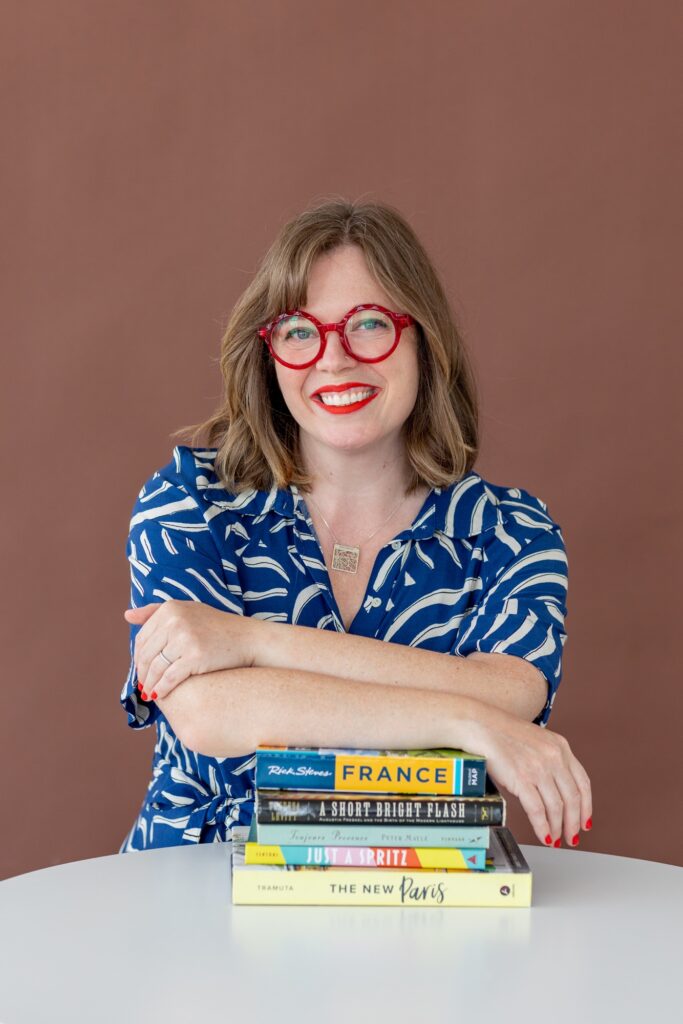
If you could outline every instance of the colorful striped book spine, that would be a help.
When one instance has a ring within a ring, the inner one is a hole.
[[[238,904],[319,905],[465,907],[527,907],[531,905],[532,877],[528,866],[510,831],[503,828],[492,831],[486,871],[467,871],[446,868],[429,870],[389,869],[385,870],[318,866],[245,864],[245,843],[233,840],[231,855],[232,869],[232,902]]]
[[[486,849],[383,847],[305,846],[267,845],[251,840],[245,844],[245,864],[299,864],[297,865],[387,869],[392,868],[419,869],[450,868],[464,870],[484,870],[486,865]]]
[[[261,745],[256,750],[255,784],[257,788],[268,788],[346,792],[430,794],[438,795],[477,796],[485,794],[486,764],[484,757],[453,749],[415,750],[405,751],[319,748],[279,747]]]

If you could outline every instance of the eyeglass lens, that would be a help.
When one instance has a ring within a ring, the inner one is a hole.
[[[377,358],[390,350],[395,340],[395,327],[392,319],[380,311],[371,308],[358,311],[347,322],[345,332],[346,340],[353,354],[361,359]],[[271,343],[276,354],[289,363],[305,363],[313,359],[321,346],[320,332],[312,321],[300,314],[281,319],[274,327],[271,338]]]

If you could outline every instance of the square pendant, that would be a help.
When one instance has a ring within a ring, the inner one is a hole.
[[[335,544],[333,550],[332,569],[356,574],[359,560],[359,548]]]

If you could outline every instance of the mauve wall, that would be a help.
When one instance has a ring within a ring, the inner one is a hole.
[[[545,500],[564,530],[571,562],[565,675],[550,725],[566,735],[593,778],[596,826],[580,848],[683,864],[680,788],[681,674],[673,653],[680,642],[680,357],[681,7],[677,2],[369,2],[66,2],[15,2],[5,3],[1,47],[3,129],[2,298],[4,341],[2,564],[9,602],[5,612],[1,876],[115,851],[134,819],[148,779],[153,736],[128,730],[117,700],[128,666],[126,535],[130,510],[143,480],[170,457],[173,429],[207,416],[219,395],[219,327],[281,224],[313,200],[331,194],[384,200],[399,207],[417,230],[438,266],[476,360],[483,402],[481,474],[497,483],[525,487]],[[522,842],[534,841],[524,815],[512,801],[510,824]]]

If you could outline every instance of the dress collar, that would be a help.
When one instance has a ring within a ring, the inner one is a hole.
[[[451,538],[469,538],[502,524],[503,518],[498,506],[498,499],[478,474],[472,471],[459,480],[445,487],[432,487],[411,527],[401,533],[400,538],[426,538],[441,533]],[[305,510],[302,506],[305,497],[293,483],[286,489],[271,488],[268,492],[253,489],[235,493],[226,490],[216,474],[213,461],[217,450],[193,450],[193,459],[196,467],[195,486],[204,501],[213,506],[252,517],[259,522],[269,514],[306,519]]]

